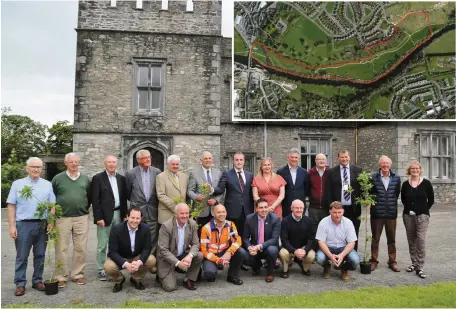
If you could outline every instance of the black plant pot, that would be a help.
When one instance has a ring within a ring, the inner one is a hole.
[[[360,269],[362,274],[370,274],[371,272],[371,262],[361,262],[360,265]]]
[[[54,295],[58,293],[58,281],[56,280],[54,281],[46,281],[44,282],[45,288],[45,294],[48,295]]]

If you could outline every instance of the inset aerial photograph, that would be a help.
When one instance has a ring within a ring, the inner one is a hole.
[[[409,119],[455,119],[455,83],[456,79],[455,22],[455,2],[263,2],[234,2],[234,73],[233,120],[252,119],[288,119],[292,120],[319,119],[337,120],[346,119],[388,119],[392,120]]]

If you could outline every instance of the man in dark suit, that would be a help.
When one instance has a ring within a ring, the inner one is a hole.
[[[259,275],[262,264],[261,259],[266,259],[267,265],[267,269],[266,282],[270,282],[274,281],[273,270],[279,252],[278,245],[281,225],[279,217],[272,213],[268,213],[268,202],[264,199],[260,198],[255,203],[255,207],[256,213],[250,214],[246,217],[242,240],[243,246],[249,253],[249,259],[244,262],[247,265],[251,266],[254,275]]]
[[[127,220],[117,225],[111,229],[108,252],[108,258],[105,263],[104,268],[107,275],[115,284],[113,288],[114,293],[119,292],[122,288],[125,278],[121,272],[122,269],[126,269],[131,274],[130,281],[138,290],[146,289],[140,280],[155,266],[156,260],[154,256],[150,254],[151,250],[150,242],[151,240],[149,227],[145,223],[141,222],[142,214],[140,207],[131,207],[127,213]]]
[[[253,212],[253,195],[251,186],[253,179],[253,174],[244,170],[245,158],[243,154],[239,152],[236,152],[233,157],[234,168],[224,172],[217,187],[214,187],[214,194],[223,194],[225,191],[225,205],[227,213],[227,220],[232,221],[238,229],[239,235],[243,235],[243,232],[245,217]]]
[[[111,228],[125,219],[127,211],[127,198],[125,177],[116,173],[117,163],[117,158],[111,155],[107,155],[104,161],[105,171],[95,175],[92,179],[91,189],[94,223],[97,224],[97,241],[98,239],[96,264],[98,272],[98,279],[101,281],[106,281],[106,275],[104,271],[104,264],[106,260],[106,252]]]
[[[283,177],[286,182],[285,191],[285,195],[282,205],[283,219],[291,213],[291,205],[294,200],[299,199],[305,203],[305,199],[307,195],[308,185],[308,175],[307,170],[299,166],[300,153],[297,148],[291,148],[288,153],[288,164],[278,170],[277,169],[277,174]],[[305,208],[304,211],[305,214]]]
[[[213,155],[208,151],[203,151],[201,158],[201,166],[198,166],[195,170],[190,173],[187,194],[194,202],[199,201],[204,201],[205,206],[196,220],[199,227],[198,235],[200,236],[201,228],[208,223],[213,216],[212,210],[215,205],[221,202],[224,194],[212,195],[205,195],[201,194],[201,186],[206,183],[213,187],[217,186],[220,180],[222,174],[220,170],[213,167]]]
[[[355,228],[357,238],[359,233],[360,221],[358,218],[361,214],[361,206],[355,203],[356,198],[360,196],[360,185],[357,178],[362,171],[362,168],[350,163],[350,153],[346,150],[341,150],[338,154],[338,158],[339,164],[329,170],[325,186],[325,199],[328,207],[333,201],[339,201],[342,203],[344,211],[344,216],[352,221]],[[357,250],[357,241],[356,243],[355,250]],[[350,187],[352,190],[351,194],[349,191]]]
[[[175,271],[182,273],[187,272],[183,284],[184,287],[190,290],[196,290],[195,281],[197,280],[200,268],[203,260],[203,256],[199,249],[200,246],[197,231],[197,223],[193,220],[189,219],[189,208],[187,204],[183,203],[178,203],[175,208],[175,215],[162,224],[159,233],[157,249],[157,273],[163,288],[169,292],[177,289]]]
[[[128,199],[129,199],[132,207],[140,207],[143,213],[143,221],[148,224],[150,229],[151,245],[152,253],[155,254],[158,231],[157,232],[158,201],[156,191],[156,177],[161,171],[157,168],[151,166],[151,156],[149,151],[143,149],[137,152],[136,158],[139,165],[126,173],[126,182]]]

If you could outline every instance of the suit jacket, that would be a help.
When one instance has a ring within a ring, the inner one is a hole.
[[[196,197],[200,194],[199,189],[201,185],[207,183],[205,174],[202,166],[200,166],[190,173],[187,193],[188,197],[194,201],[196,201]],[[207,200],[212,198],[216,199],[220,203],[223,198],[223,194],[212,195],[205,198],[207,207],[201,212],[200,217],[206,217],[213,213],[212,212],[213,207],[207,205]],[[215,168],[211,168],[212,186],[215,187],[217,186],[220,180],[222,174],[221,171]]]
[[[265,219],[264,226],[264,241],[262,251],[266,250],[270,246],[278,246],[279,236],[280,236],[281,226],[280,217],[272,213],[268,213]],[[258,244],[258,213],[252,213],[246,217],[243,233],[242,242],[243,246],[247,251],[249,246],[256,245]]]
[[[92,177],[91,190],[92,202],[94,221],[95,225],[100,220],[104,220],[106,226],[111,224],[114,212],[115,203],[114,194],[106,171],[101,172]],[[120,217],[122,221],[126,217],[127,211],[127,199],[126,182],[125,177],[117,173],[115,174],[120,202]]]
[[[325,199],[327,203],[327,208],[334,201],[342,201],[342,179],[340,169],[340,165],[338,164],[329,170],[325,185]],[[350,177],[350,185],[353,189],[351,196],[352,207],[356,216],[361,215],[361,206],[355,203],[355,199],[360,196],[360,186],[357,178],[362,171],[362,168],[350,163],[349,165]]]
[[[180,171],[177,173],[179,180],[179,185],[178,187],[173,179],[174,176],[168,171],[166,171],[159,174],[156,179],[156,188],[157,196],[159,201],[158,210],[158,223],[162,224],[169,219],[174,216],[174,209],[177,204],[173,199],[177,198],[181,198],[183,202],[187,202],[187,196],[188,176]]]
[[[135,247],[132,253],[130,237],[126,220],[111,229],[108,248],[108,257],[116,263],[121,268],[124,263],[129,259],[139,256],[140,260],[145,264],[151,252],[151,242],[150,229],[148,225],[144,223],[140,223],[136,232],[135,239]]]
[[[160,278],[164,278],[175,269],[175,265],[178,261],[177,256],[178,250],[177,246],[178,238],[177,222],[174,216],[162,224],[159,232],[157,250],[157,271]],[[197,231],[198,227],[195,221],[190,218],[185,228],[184,239],[184,257],[190,253],[192,253],[195,257],[199,252],[199,240]]]
[[[293,201],[297,199],[301,200],[305,204],[305,199],[308,194],[308,175],[307,170],[299,166],[297,168],[297,172],[295,184],[294,185],[288,164],[283,167],[277,170],[277,174],[283,177],[287,184],[285,186],[285,196],[282,202],[282,208],[283,218],[287,216],[292,212],[290,208]]]
[[[214,187],[214,194],[223,194],[226,190],[225,197],[225,205],[227,212],[227,217],[233,219],[240,218],[243,208],[245,215],[253,213],[253,197],[252,188],[253,174],[244,170],[245,178],[245,186],[244,193],[241,189],[239,181],[238,175],[234,169],[230,169],[222,174],[222,176],[217,187]]]
[[[144,194],[142,182],[141,171],[141,167],[137,166],[127,172],[125,176],[126,180],[127,192],[128,198],[130,201],[131,207],[140,207],[146,220],[150,221],[156,220],[157,216],[157,211],[158,203],[156,191],[156,183],[155,183],[157,175],[162,172],[157,168],[153,167],[149,167],[150,179],[150,197],[147,201]]]

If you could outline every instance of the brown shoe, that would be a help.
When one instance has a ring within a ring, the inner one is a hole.
[[[25,287],[23,286],[17,286],[15,290],[15,296],[21,296],[25,294]]]
[[[274,276],[272,275],[268,275],[267,277],[266,275],[265,281],[269,283],[274,281]]]
[[[84,278],[77,278],[79,279],[74,279],[73,282],[77,283],[79,285],[85,285],[86,283]]]
[[[66,285],[66,281],[59,281],[58,284],[59,289],[60,288],[64,288]]]
[[[289,272],[288,271],[284,272],[282,271],[280,275],[281,278],[285,279],[289,277]]]
[[[372,261],[371,264],[371,271],[373,271],[377,268],[378,262],[374,261]]]
[[[331,276],[331,265],[329,264],[324,266],[323,277],[325,279],[329,279]]]
[[[342,270],[341,273],[341,279],[344,281],[348,281],[350,278],[349,272],[345,270]]]
[[[392,263],[394,264],[389,264],[389,268],[393,271],[396,272],[400,272],[400,270],[397,266],[397,263]]]
[[[40,283],[32,284],[32,288],[33,288],[39,291],[43,291],[45,290],[45,286],[42,282],[38,282]]]

